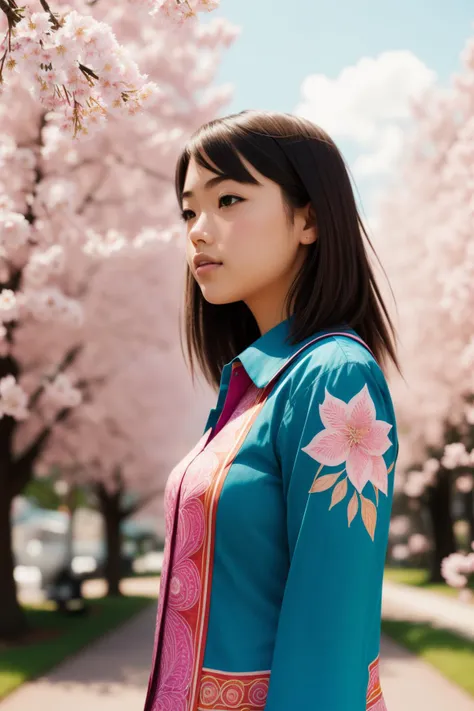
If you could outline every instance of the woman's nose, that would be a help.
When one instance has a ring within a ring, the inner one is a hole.
[[[195,222],[192,227],[189,233],[189,236],[193,243],[197,242],[200,240],[204,241],[208,243],[212,241],[207,218],[206,218],[203,212]]]

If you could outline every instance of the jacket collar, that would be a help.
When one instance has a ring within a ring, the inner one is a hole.
[[[308,342],[318,336],[335,331],[343,331],[355,334],[354,330],[346,325],[336,326],[316,332],[305,339],[295,344],[290,344],[288,340],[290,327],[295,316],[291,316],[275,326],[256,340],[228,364],[227,368],[235,367],[239,361],[255,385],[259,388],[265,387],[285,364],[289,358]]]

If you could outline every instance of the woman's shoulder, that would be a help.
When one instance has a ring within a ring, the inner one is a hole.
[[[285,413],[285,419],[291,419],[295,412],[306,413],[313,407],[317,410],[327,397],[336,398],[338,402],[355,404],[362,395],[369,398],[375,410],[395,423],[395,413],[391,395],[385,375],[372,353],[355,335],[355,339],[345,335],[331,335],[308,346],[297,358],[291,369]]]
[[[292,398],[314,386],[319,386],[326,381],[332,381],[336,378],[344,387],[344,383],[350,390],[351,383],[367,379],[389,396],[388,387],[384,373],[373,355],[354,332],[351,336],[347,333],[327,336],[308,345],[297,358],[289,373],[290,398]]]
[[[296,359],[291,372],[292,379],[303,385],[311,383],[315,379],[344,368],[355,372],[360,368],[373,371],[378,377],[383,376],[383,372],[372,354],[357,335],[339,334],[329,334],[305,347]]]

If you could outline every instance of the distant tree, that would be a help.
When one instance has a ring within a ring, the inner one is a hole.
[[[230,96],[230,87],[211,87],[222,48],[230,44],[237,32],[220,18],[203,27],[193,21],[173,30],[150,20],[148,3],[128,4],[104,0],[81,4],[85,15],[112,28],[127,55],[120,66],[128,77],[131,56],[161,90],[147,100],[147,111],[111,110],[105,123],[100,110],[89,115],[89,133],[74,141],[61,124],[62,118],[45,107],[30,91],[31,72],[14,70],[0,93],[0,416],[0,637],[17,636],[25,627],[25,619],[16,597],[11,546],[10,504],[32,479],[37,464],[52,445],[56,428],[67,423],[75,412],[92,403],[99,387],[113,381],[120,391],[120,383],[112,376],[150,351],[174,356],[179,330],[171,328],[179,297],[184,261],[173,188],[174,163],[184,139],[203,122],[214,117]],[[69,24],[79,36],[96,41],[88,59],[100,59],[105,82],[110,35],[95,35],[95,24],[73,16]],[[155,271],[139,287],[126,264],[141,269],[147,260]],[[101,298],[100,290],[115,280],[123,294],[120,303]],[[1,3],[0,10],[15,7],[15,2]],[[141,397],[139,391],[126,393],[128,398]],[[72,7],[61,4],[63,14]],[[37,20],[45,30],[44,16]],[[96,131],[90,126],[97,119]],[[150,383],[156,374],[149,372]]]

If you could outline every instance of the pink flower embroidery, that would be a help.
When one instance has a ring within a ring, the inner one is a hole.
[[[394,466],[394,461],[387,470],[383,455],[392,445],[388,435],[392,425],[382,420],[377,420],[375,406],[366,384],[360,392],[347,403],[333,396],[326,390],[324,402],[320,405],[320,416],[325,429],[317,434],[306,447],[301,449],[321,464],[309,493],[323,492],[333,487],[330,509],[343,501],[348,493],[348,480],[356,488],[346,508],[349,527],[359,510],[364,524],[370,536],[374,540],[377,517],[378,491],[382,491],[386,496],[388,491],[388,475]],[[369,480],[373,484],[376,496],[376,504],[361,493]],[[336,467],[344,463],[346,468],[338,472],[320,476],[323,466]],[[342,480],[338,479],[345,471],[346,475]]]
[[[326,390],[325,400],[320,406],[320,416],[325,429],[316,435],[303,450],[321,464],[333,467],[346,462],[346,475],[360,494],[369,480],[383,493],[387,494],[388,474],[383,455],[392,446],[388,434],[393,425],[381,420],[376,420],[376,412],[374,403],[365,384],[360,391],[347,403],[333,396]]]

